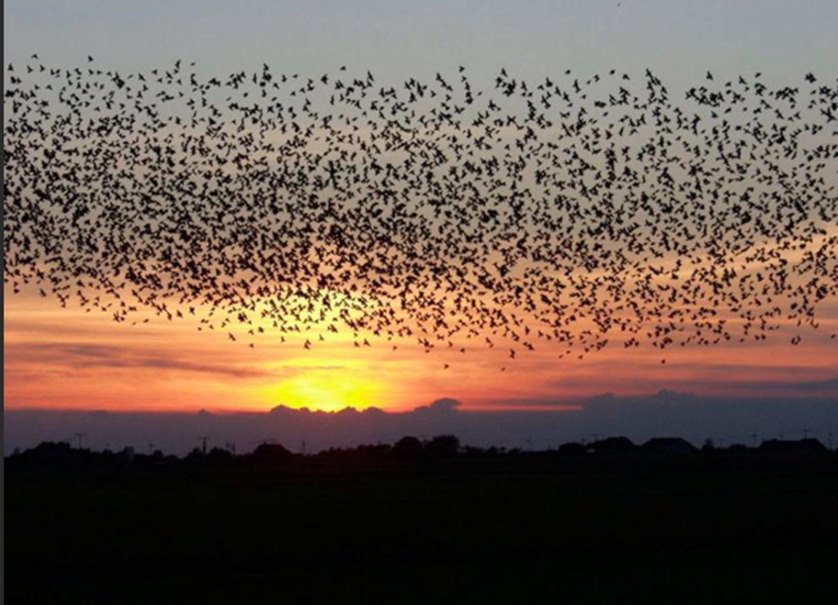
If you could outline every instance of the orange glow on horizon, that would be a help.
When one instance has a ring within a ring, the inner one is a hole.
[[[36,408],[126,411],[216,412],[267,411],[279,405],[331,412],[348,407],[363,409],[374,406],[392,412],[407,411],[445,396],[462,401],[461,411],[544,409],[577,404],[584,397],[610,392],[620,395],[645,395],[664,389],[685,391],[703,395],[770,396],[778,392],[772,384],[833,380],[838,366],[835,344],[828,336],[836,330],[838,308],[825,307],[820,332],[806,332],[800,346],[790,347],[787,334],[777,332],[765,342],[726,343],[715,347],[674,347],[663,353],[649,346],[627,349],[619,342],[581,360],[573,354],[559,361],[556,343],[537,343],[535,352],[519,350],[516,360],[509,359],[509,347],[501,342],[489,349],[479,339],[440,345],[427,354],[414,338],[393,338],[361,334],[356,340],[351,332],[323,333],[325,340],[319,340],[320,330],[285,336],[286,342],[266,325],[265,332],[249,339],[241,328],[235,327],[236,342],[230,342],[227,328],[197,330],[198,318],[188,317],[171,321],[151,315],[135,324],[114,322],[106,313],[74,307],[62,308],[57,301],[25,292],[16,296],[7,291],[4,319],[4,402],[8,409]],[[368,337],[370,346],[354,344]]]

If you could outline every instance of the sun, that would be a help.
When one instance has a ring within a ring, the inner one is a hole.
[[[383,393],[380,385],[374,381],[341,371],[320,370],[307,372],[288,378],[270,389],[269,397],[273,405],[282,404],[292,408],[304,408],[328,412],[334,412],[349,407],[360,410],[379,404]]]

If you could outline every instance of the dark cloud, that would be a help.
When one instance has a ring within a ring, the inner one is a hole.
[[[710,389],[716,393],[737,393],[747,396],[774,392],[810,394],[815,392],[826,393],[838,393],[834,369],[805,366],[782,365],[778,366],[733,364],[680,364],[668,363],[665,367],[658,363],[638,365],[638,373],[629,379],[619,375],[609,380],[607,364],[603,366],[600,384],[603,388],[621,390],[629,386],[634,390],[656,391],[663,386],[677,391],[703,393]],[[592,379],[588,376],[566,378],[548,383],[548,388],[565,391],[582,391],[592,388]],[[688,378],[671,378],[670,371],[676,373],[680,370],[687,370]],[[547,398],[548,403],[556,400]],[[767,381],[763,377],[771,377]]]
[[[451,398],[440,398],[425,406],[417,406],[412,412],[421,414],[434,413],[450,413],[455,411],[461,406],[461,402],[459,400]]]
[[[215,374],[243,378],[256,378],[276,376],[276,373],[252,368],[244,368],[214,364],[197,363],[180,360],[164,358],[141,358],[134,360],[137,367],[155,368]]]
[[[123,347],[83,343],[61,343],[57,344],[18,344],[6,346],[6,358],[18,361],[33,361],[61,366],[65,365],[73,369],[84,368],[139,368],[184,371],[247,379],[275,377],[287,374],[255,368],[193,361],[175,358],[154,356],[139,354]]]
[[[779,391],[796,391],[809,393],[828,394],[834,394],[838,395],[838,377],[832,379],[817,381],[811,381],[784,383],[768,383],[764,385],[766,388]]]

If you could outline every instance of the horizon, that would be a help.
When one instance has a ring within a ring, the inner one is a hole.
[[[83,434],[83,445],[95,450],[133,448],[141,452],[152,447],[184,456],[206,436],[210,447],[231,448],[244,453],[262,442],[280,442],[293,451],[319,452],[335,447],[355,447],[370,443],[393,443],[408,434],[424,440],[435,435],[454,434],[467,446],[549,450],[569,442],[585,442],[608,436],[624,436],[638,443],[657,437],[681,437],[697,447],[709,439],[721,447],[739,443],[753,446],[757,440],[814,438],[831,447],[838,432],[838,397],[817,394],[806,398],[776,396],[757,403],[746,399],[704,397],[664,390],[652,395],[623,397],[606,394],[581,401],[578,406],[491,410],[470,410],[452,397],[439,399],[406,411],[391,411],[375,408],[328,411],[293,408],[280,405],[269,411],[199,411],[179,412],[31,409],[9,410],[5,413],[6,426],[5,453],[30,448],[43,441],[75,441]]]

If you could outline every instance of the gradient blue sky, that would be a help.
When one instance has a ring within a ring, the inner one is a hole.
[[[251,0],[240,2],[209,0],[73,0],[6,0],[4,18],[4,50],[7,61],[20,61],[37,50],[49,64],[81,62],[90,52],[104,65],[138,68],[180,58],[195,59],[210,70],[246,68],[263,61],[303,72],[330,70],[343,63],[361,69],[372,69],[381,76],[420,75],[464,64],[477,76],[494,74],[502,65],[524,77],[542,77],[571,65],[580,72],[614,68],[632,71],[649,67],[665,77],[694,79],[708,68],[730,75],[762,70],[768,78],[800,77],[801,70],[832,71],[838,51],[838,3],[833,0],[640,0],[540,0],[518,1],[462,0],[407,2],[376,0]]]

